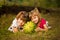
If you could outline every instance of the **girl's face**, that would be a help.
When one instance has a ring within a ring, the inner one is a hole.
[[[38,23],[38,16],[32,16],[32,22],[37,23]]]
[[[25,22],[19,18],[18,20],[18,24],[19,26],[23,26]]]

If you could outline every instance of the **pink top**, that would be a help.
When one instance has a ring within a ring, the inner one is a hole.
[[[46,20],[43,18],[42,17],[41,22],[39,22],[38,26],[43,29],[44,29],[44,24],[46,24]]]

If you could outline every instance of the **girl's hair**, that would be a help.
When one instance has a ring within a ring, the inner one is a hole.
[[[22,11],[18,13],[16,17],[17,21],[20,17],[21,20],[26,21],[26,16],[25,18],[26,11]]]
[[[38,16],[39,21],[38,22],[41,20],[41,16],[40,13],[36,7],[35,9],[30,12],[29,14],[29,18],[32,18],[34,16]]]
[[[22,11],[18,13],[16,17],[18,19],[24,16],[24,13],[27,13],[24,11]]]

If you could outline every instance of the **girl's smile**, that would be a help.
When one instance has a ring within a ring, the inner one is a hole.
[[[34,16],[33,15],[32,20],[34,23],[38,23],[38,16]]]

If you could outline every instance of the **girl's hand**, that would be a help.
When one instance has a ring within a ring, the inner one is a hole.
[[[46,24],[42,25],[44,26],[44,31],[48,31],[48,28]]]
[[[47,27],[44,23],[44,29],[40,28],[38,24],[37,28],[35,30],[36,32],[41,31],[46,31],[47,33],[48,29]]]

